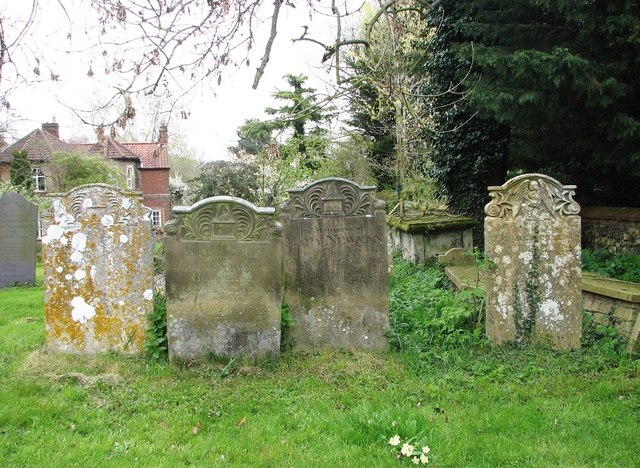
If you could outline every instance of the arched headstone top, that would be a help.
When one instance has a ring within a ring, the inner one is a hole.
[[[576,185],[563,185],[555,179],[543,174],[532,173],[518,176],[511,179],[501,186],[488,186],[489,196],[493,199],[484,207],[485,214],[491,218],[503,218],[508,220],[518,218],[563,218],[578,215],[580,211],[580,205],[572,199],[575,194]]]
[[[241,198],[226,196],[217,196],[204,199],[190,206],[178,206],[173,209],[173,219],[164,225],[164,231],[169,236],[175,236],[181,240],[197,241],[230,240],[247,242],[254,241],[267,241],[275,237],[281,237],[282,231],[280,224],[273,219],[274,208],[259,207]]]
[[[350,217],[372,217],[378,214],[384,215],[385,202],[376,198],[374,194],[376,186],[361,186],[354,182],[343,178],[324,178],[316,181],[302,188],[287,190],[290,195],[289,200],[279,206],[281,211],[292,218],[312,218],[345,216]]]
[[[101,223],[106,226],[113,224],[125,224],[144,222],[150,222],[150,210],[142,204],[143,196],[142,192],[124,190],[107,184],[98,183],[78,186],[67,192],[49,195],[53,200],[54,223],[71,228],[78,228],[78,223],[82,224]]]

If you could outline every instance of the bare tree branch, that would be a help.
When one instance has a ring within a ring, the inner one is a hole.
[[[265,48],[265,52],[257,69],[252,87],[252,88],[256,90],[270,58],[271,49],[277,33],[278,18],[281,5],[283,0],[274,0],[274,8],[271,25],[270,35]]]

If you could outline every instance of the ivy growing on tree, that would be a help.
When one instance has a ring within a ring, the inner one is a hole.
[[[33,190],[33,184],[32,171],[27,151],[14,151],[10,165],[10,179],[11,185],[18,187],[22,187],[28,190]]]

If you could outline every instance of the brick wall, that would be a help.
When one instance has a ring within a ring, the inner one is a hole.
[[[169,193],[169,169],[142,169],[140,172],[140,189],[144,194],[144,205],[151,209],[162,209],[162,224],[166,223],[171,218],[171,207]]]

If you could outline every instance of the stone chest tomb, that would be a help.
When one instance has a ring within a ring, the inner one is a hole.
[[[166,238],[165,243],[168,342],[170,360],[186,362],[206,362],[213,358],[227,359],[238,356],[256,358],[278,354],[280,347],[282,228],[274,219],[274,208],[259,208],[244,200],[232,197],[211,197],[188,207],[174,207],[173,212],[174,219],[165,225]]]
[[[111,351],[132,354],[144,353],[144,344],[147,327],[147,317],[153,310],[153,280],[152,233],[149,210],[142,205],[142,193],[128,192],[103,184],[79,186],[64,195],[54,195],[46,234],[42,239],[45,280],[45,314],[47,347],[52,351],[91,355]]]
[[[580,207],[572,198],[576,186],[561,184],[553,178],[540,174],[526,174],[512,179],[501,186],[489,187],[492,201],[485,206],[485,249],[489,265],[487,269],[487,334],[493,342],[499,344],[511,341],[524,343],[532,341],[544,342],[561,349],[580,347],[582,316],[581,280]]]
[[[36,249],[37,235],[37,222],[38,210],[36,206],[20,194],[14,193],[6,193],[0,199],[0,288],[8,287],[17,284],[35,284]]]
[[[301,189],[289,190],[290,199],[281,206],[285,243],[283,265],[284,296],[293,320],[291,338],[296,349],[311,351],[324,348],[361,349],[381,350],[387,347],[385,334],[389,326],[388,272],[387,235],[384,202],[376,199],[374,195],[375,187],[362,187],[348,180],[333,178],[319,180]]]

